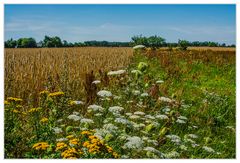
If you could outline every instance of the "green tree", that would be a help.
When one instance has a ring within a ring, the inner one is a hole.
[[[179,38],[178,42],[178,46],[179,46],[181,50],[187,50],[187,47],[191,44],[186,40],[180,40]]]
[[[12,38],[4,42],[5,48],[15,48],[17,44],[17,41],[12,39]]]
[[[17,47],[20,48],[33,48],[37,47],[37,44],[35,39],[33,38],[22,38],[18,39],[17,43]]]

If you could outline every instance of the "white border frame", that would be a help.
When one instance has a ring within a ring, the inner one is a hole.
[[[236,118],[236,159],[199,159],[195,160],[189,159],[182,159],[184,160],[177,159],[177,161],[182,162],[186,162],[184,161],[190,162],[194,161],[198,162],[201,161],[226,162],[224,161],[231,162],[236,162],[240,155],[240,150],[238,149],[239,145],[239,121],[240,123],[239,116],[239,111],[238,111],[240,103],[240,98],[239,94],[240,92],[240,88],[238,83],[240,83],[239,70],[240,63],[239,54],[240,56],[239,49],[239,43],[240,33],[237,31],[240,27],[239,23],[240,15],[240,0],[181,0],[124,0],[114,0],[116,1],[110,0],[83,0],[85,1],[77,0],[71,0],[73,1],[65,0],[33,0],[1,0],[0,5],[0,46],[0,50],[1,54],[0,59],[0,92],[1,90],[0,97],[0,145],[1,143],[0,152],[0,159],[7,162],[18,161],[30,162],[35,161],[39,162],[40,161],[48,162],[54,160],[34,160],[26,159],[22,160],[18,159],[13,159],[15,160],[10,159],[4,160],[4,138],[3,140],[4,132],[3,118],[4,102],[3,104],[4,96],[4,38],[4,4],[236,4],[236,34],[236,69],[237,67],[236,73],[237,77],[236,78]],[[156,159],[157,160],[133,160],[115,160],[113,161],[137,161],[141,162],[146,161],[157,162],[161,161],[162,162],[171,162],[176,161],[175,159],[171,160],[163,160],[165,159],[160,160]],[[113,160],[101,159],[102,160],[70,160],[73,161],[84,161],[96,162],[94,161],[103,162],[108,162]],[[68,161],[66,160],[56,160],[59,161]]]

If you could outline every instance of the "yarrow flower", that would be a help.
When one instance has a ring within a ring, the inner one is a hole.
[[[181,119],[177,119],[177,121],[176,122],[181,124],[185,124],[186,122],[185,121]]]
[[[158,119],[163,120],[168,120],[169,119],[167,115],[160,115],[162,114],[154,116]]]
[[[168,138],[173,142],[177,144],[180,144],[181,142],[181,138],[179,136],[175,135],[171,134],[173,135],[166,135],[167,139]]]
[[[210,153],[214,153],[216,151],[210,147],[205,146],[201,147],[206,151]]]
[[[133,113],[136,115],[145,115],[145,113],[140,111],[137,111]]]
[[[156,84],[160,84],[165,82],[162,80],[158,80],[157,79]]]
[[[78,121],[82,118],[81,117],[74,114],[70,115],[66,118],[76,121]]]
[[[82,120],[81,118],[81,123],[91,124],[95,122],[94,121],[90,119],[84,118]]]
[[[96,94],[101,97],[111,97],[112,95],[113,94],[109,91],[103,90],[100,91]]]
[[[174,101],[169,98],[165,97],[159,97],[159,99],[160,101],[170,103]]]
[[[168,158],[176,158],[180,156],[181,155],[177,152],[175,151],[171,151],[173,152],[170,152],[164,155]]]
[[[124,110],[124,108],[119,106],[112,106],[114,107],[109,107],[109,109],[108,110],[113,113],[119,114],[120,112]]]
[[[125,125],[130,123],[127,119],[123,118],[116,118],[115,121],[116,123],[120,123]]]
[[[132,115],[128,117],[131,119],[139,119],[141,117],[137,115]]]
[[[89,105],[88,108],[89,109],[95,112],[100,111],[98,112],[103,112],[104,110],[104,108],[98,105],[92,104],[94,105]]]
[[[63,132],[61,128],[57,127],[53,127],[55,128],[51,128],[54,130],[55,134],[59,134],[59,133]]]
[[[127,138],[128,142],[124,144],[123,148],[133,149],[140,150],[142,147],[144,142],[143,141],[140,137],[134,136],[132,137]]]

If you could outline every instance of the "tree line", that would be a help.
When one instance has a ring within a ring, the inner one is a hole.
[[[52,37],[48,36],[45,36],[43,40],[38,42],[33,38],[21,38],[17,40],[12,39],[12,38],[4,42],[5,48],[28,48],[55,47],[83,47],[87,46],[98,47],[131,47],[137,45],[144,45],[147,47],[155,48],[164,47],[179,47],[183,49],[183,50],[190,46],[194,46],[199,47],[203,46],[214,47],[235,47],[235,45],[226,45],[225,43],[221,44],[216,42],[206,41],[202,42],[198,41],[194,41],[192,42],[185,40],[180,40],[179,39],[177,43],[167,43],[165,39],[159,36],[152,36],[148,37],[140,35],[138,36],[134,36],[132,37],[130,42],[120,42],[98,41],[94,40],[92,41],[76,42],[72,43],[65,40],[62,41],[60,37],[56,36]]]

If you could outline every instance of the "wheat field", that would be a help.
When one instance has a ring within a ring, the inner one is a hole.
[[[83,91],[83,85],[84,75],[94,70],[94,74],[100,70],[104,72],[117,69],[122,68],[129,64],[132,54],[132,48],[99,48],[83,47],[81,48],[55,48],[11,49],[5,49],[5,97],[20,97],[28,101],[42,90],[49,89],[53,91],[60,91],[71,92],[72,98],[77,98]]]

